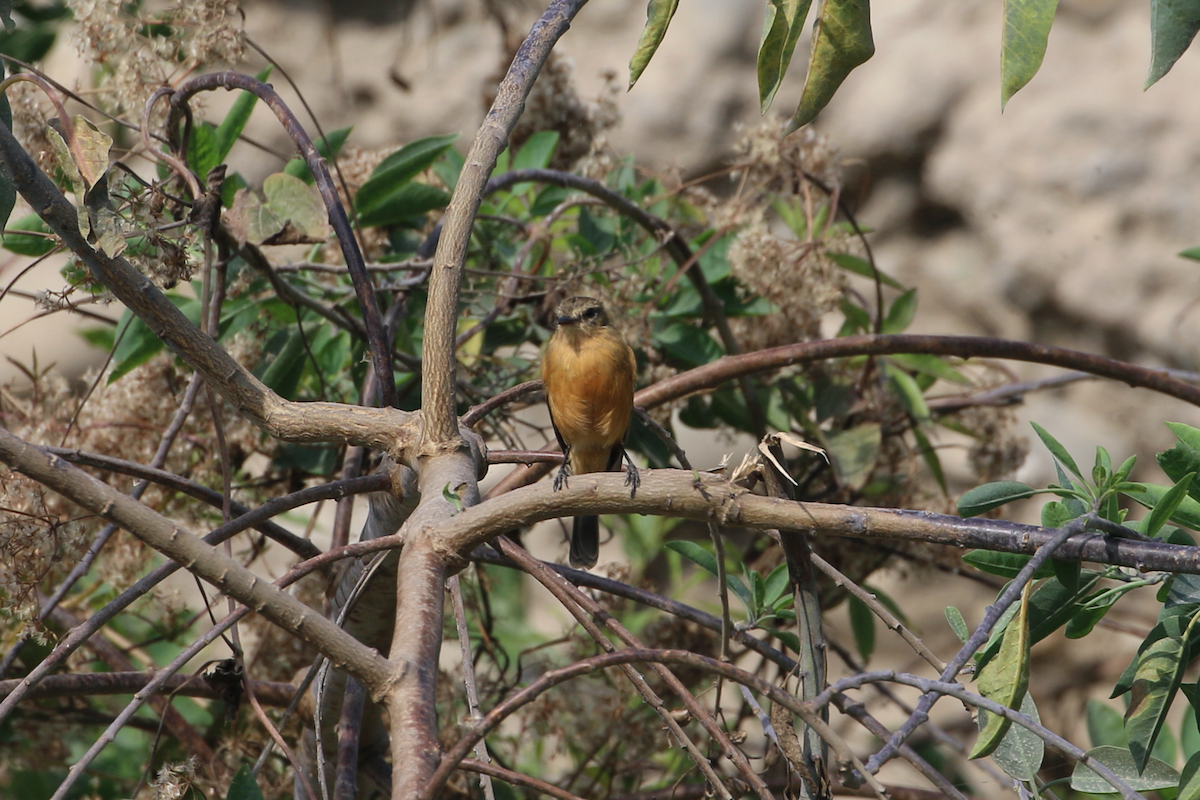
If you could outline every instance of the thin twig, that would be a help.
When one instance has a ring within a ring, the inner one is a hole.
[[[1058,547],[1073,535],[1080,533],[1085,529],[1086,519],[1082,517],[1071,521],[1056,531],[1056,535],[1040,547],[997,598],[995,602],[988,607],[981,623],[941,672],[941,680],[945,682],[953,681],[966,663],[988,640],[993,629],[1010,605],[1015,602],[1040,566],[1053,556]],[[867,770],[874,774],[895,754],[897,749],[928,717],[928,713],[942,694],[929,691],[922,696],[915,710],[879,751],[871,757],[867,764]]]
[[[464,684],[470,718],[473,723],[480,717],[479,702],[476,686],[473,655],[471,649],[460,580],[458,575],[454,575],[447,581],[451,596],[462,659]],[[490,775],[480,772],[480,783],[487,800],[496,800]],[[489,764],[490,760],[485,740],[481,738],[474,749],[480,763]]]

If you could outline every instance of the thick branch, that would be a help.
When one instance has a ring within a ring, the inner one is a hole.
[[[518,489],[461,512],[439,529],[446,547],[465,554],[497,534],[548,519],[586,514],[655,514],[757,529],[777,528],[849,537],[918,540],[959,547],[1032,554],[1059,531],[1054,529],[990,519],[968,519],[925,512],[786,501],[752,494],[718,476],[674,470],[642,471],[642,483],[632,499],[622,475],[614,473],[573,476],[565,489],[555,492],[548,483]],[[1072,537],[1055,552],[1055,558],[1192,574],[1200,573],[1200,549],[1153,541],[1139,541],[1085,533]]]
[[[502,150],[507,146],[510,133],[524,109],[525,100],[553,46],[569,27],[572,20],[586,0],[553,0],[519,48],[505,77],[498,86],[495,100],[478,132],[467,157],[446,212],[430,278],[424,341],[422,393],[426,422],[424,445],[449,443],[459,435],[455,409],[456,336],[457,310],[463,267],[475,217],[488,179]]]

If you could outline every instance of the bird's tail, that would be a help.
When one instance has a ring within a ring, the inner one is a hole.
[[[569,561],[572,567],[579,569],[587,569],[592,567],[598,562],[599,538],[598,516],[578,516],[574,518],[569,554]]]

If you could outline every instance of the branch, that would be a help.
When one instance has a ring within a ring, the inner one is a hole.
[[[827,359],[914,353],[945,355],[965,358],[984,357],[1039,363],[1080,371],[1169,395],[1200,407],[1200,387],[1180,379],[1175,371],[1147,368],[1092,354],[1028,342],[987,337],[901,334],[897,335],[862,335],[804,342],[736,356],[725,356],[709,364],[680,373],[636,392],[634,400],[636,406],[651,409],[698,392],[712,390],[728,381],[748,375]],[[488,492],[488,497],[494,497],[537,480],[550,472],[549,465],[537,465],[512,471]],[[521,385],[527,387],[522,394],[540,389],[540,381]],[[557,444],[546,447],[548,451],[557,450]]]
[[[56,491],[105,520],[119,525],[153,548],[174,559],[230,596],[249,606],[275,624],[312,645],[330,658],[333,663],[351,672],[377,697],[385,691],[391,674],[390,665],[376,651],[359,643],[331,622],[292,596],[266,584],[255,574],[166,518],[71,465],[0,429],[0,458],[17,471]]]
[[[1143,367],[1097,355],[1023,341],[971,336],[901,334],[897,335],[861,335],[799,343],[737,356],[727,356],[711,363],[666,379],[637,393],[634,403],[650,408],[695,392],[707,390],[735,377],[821,360],[865,355],[874,356],[915,353],[955,356],[963,358],[993,358],[1038,363],[1085,372],[1123,382],[1131,386],[1150,389],[1200,407],[1200,388],[1171,376],[1168,370]]]
[[[957,517],[926,512],[789,501],[755,495],[715,475],[663,469],[642,471],[642,484],[632,499],[619,473],[594,473],[572,477],[569,485],[556,493],[548,483],[524,487],[459,512],[440,529],[445,547],[464,554],[498,534],[548,519],[589,514],[639,514],[662,515],[757,529],[775,528],[868,539],[919,540],[961,548],[975,548],[1030,555],[1062,530],[991,519]],[[1200,574],[1200,549],[1157,541],[1140,541],[1079,532],[1057,549],[1055,558],[1180,573]]]
[[[1044,542],[988,608],[981,623],[941,672],[941,680],[953,681],[967,662],[989,639],[993,629],[999,622],[1005,611],[1017,600],[1038,569],[1055,554],[1056,550],[1072,536],[1083,531],[1087,522],[1087,517],[1079,517],[1062,526],[1049,540]],[[930,690],[921,697],[916,708],[906,721],[869,761],[867,767],[869,772],[875,773],[895,754],[900,744],[928,719],[928,713],[941,695]]]
[[[338,499],[364,493],[389,490],[391,483],[387,474],[375,474],[346,480],[336,481],[308,488],[272,499],[253,510],[233,500],[229,507],[236,519],[252,514],[254,522],[246,527],[252,527],[303,558],[311,558],[322,552],[311,540],[305,539],[267,520],[293,508],[323,500]],[[45,451],[72,463],[106,470],[145,479],[195,498],[217,508],[222,507],[223,494],[174,473],[148,467],[131,461],[69,448],[44,447]]]
[[[157,670],[144,672],[69,673],[49,676],[25,694],[24,699],[30,700],[46,698],[133,694],[143,689],[155,677]],[[162,684],[161,689],[174,695],[219,699],[221,695],[206,683],[191,675],[174,675]],[[260,701],[272,706],[287,706],[296,691],[294,684],[254,680],[251,685]],[[23,683],[23,679],[0,680],[0,698],[6,697]]]
[[[193,78],[181,86],[171,99],[172,115],[186,104],[190,97],[202,91],[212,91],[219,88],[229,90],[241,89],[257,96],[273,111],[292,139],[309,168],[324,203],[330,223],[338,239],[362,312],[371,353],[372,364],[378,380],[383,406],[391,406],[394,397],[395,385],[390,364],[391,349],[386,340],[382,319],[375,293],[360,250],[324,158],[318,153],[310,138],[295,116],[271,86],[249,76],[231,70]]]
[[[510,133],[524,109],[525,101],[553,46],[569,27],[572,20],[586,0],[551,0],[550,5],[535,24],[519,48],[506,75],[497,88],[496,97],[470,148],[443,220],[443,231],[439,240],[429,281],[423,360],[422,393],[425,415],[424,446],[451,442],[459,435],[455,411],[456,333],[457,309],[463,269],[474,220],[499,153],[507,146]]]
[[[322,402],[287,402],[260,382],[208,336],[199,330],[143,275],[123,258],[110,258],[94,250],[80,234],[77,210],[37,167],[6,126],[0,125],[0,160],[8,170],[19,192],[34,210],[107,288],[148,326],[168,346],[249,419],[278,439],[300,442],[331,442],[361,445],[385,451],[402,460],[407,441],[415,441],[417,425],[414,415],[393,409],[373,409]]]

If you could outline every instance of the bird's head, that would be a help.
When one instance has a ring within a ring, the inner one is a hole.
[[[583,330],[608,326],[609,319],[602,303],[596,299],[588,297],[576,296],[563,301],[557,308],[555,312],[556,325],[560,328],[576,326]]]

